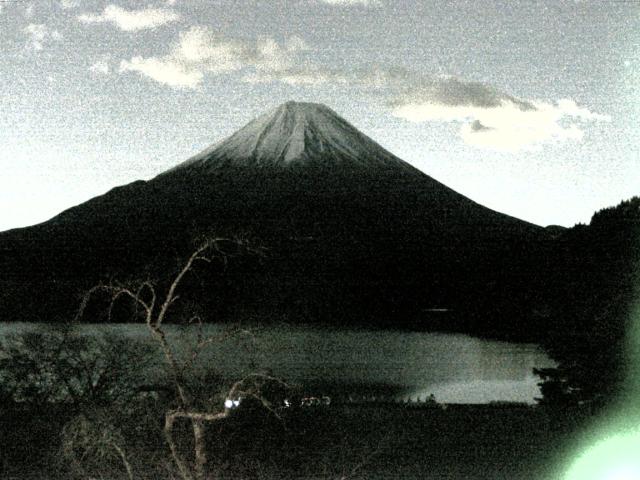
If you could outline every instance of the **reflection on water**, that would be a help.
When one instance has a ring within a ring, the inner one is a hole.
[[[237,376],[262,368],[269,368],[274,374],[298,383],[325,382],[367,385],[392,385],[400,398],[423,399],[433,393],[438,401],[450,403],[482,403],[492,401],[533,402],[539,391],[531,369],[552,366],[553,362],[534,345],[492,341],[455,334],[324,328],[309,326],[278,325],[251,329],[249,333],[220,344],[215,344],[201,357],[204,364],[217,370],[227,376]],[[144,325],[89,325],[80,327],[88,331],[116,330],[136,338],[148,338],[148,333]],[[187,352],[194,328],[169,326],[169,339],[183,352]],[[27,325],[3,324],[0,328],[1,333],[27,328]],[[219,333],[224,327],[209,324],[206,328],[206,334]]]

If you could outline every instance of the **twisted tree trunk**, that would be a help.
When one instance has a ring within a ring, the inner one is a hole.
[[[128,297],[141,309],[144,319],[153,339],[159,344],[170,373],[177,396],[179,408],[165,413],[164,435],[170,450],[172,458],[182,480],[206,480],[208,459],[206,441],[206,424],[222,420],[228,416],[231,411],[227,408],[218,413],[200,412],[195,410],[193,400],[187,388],[184,375],[193,365],[201,350],[216,341],[221,341],[230,336],[229,333],[206,338],[202,331],[202,325],[198,317],[194,317],[198,322],[199,328],[196,342],[191,358],[184,362],[180,362],[171,345],[162,327],[164,321],[170,308],[179,298],[177,291],[183,279],[194,267],[197,262],[211,263],[216,253],[220,255],[226,260],[218,248],[218,243],[226,239],[216,238],[207,241],[194,251],[174,277],[160,305],[155,283],[149,280],[139,283],[131,288],[120,285],[97,285],[87,292],[79,309],[78,318],[82,315],[91,295],[98,291],[107,291],[111,296],[110,313],[116,300],[120,297]],[[180,418],[187,419],[191,424],[193,435],[193,465],[183,457],[173,435],[175,422]],[[244,388],[244,382],[248,379],[264,378],[275,381],[272,377],[253,375],[235,383],[229,391],[229,398],[237,398],[241,395],[257,398],[268,410],[273,411],[268,401],[261,397],[259,387]]]

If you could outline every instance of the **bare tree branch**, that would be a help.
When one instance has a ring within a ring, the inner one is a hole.
[[[170,449],[173,460],[177,467],[182,480],[195,480],[191,472],[181,454],[173,438],[173,427],[177,417],[169,413],[165,415],[164,435]]]
[[[168,292],[157,316],[155,320],[156,325],[160,327],[165,318],[167,312],[171,304],[174,302],[175,292],[182,281],[183,277],[191,270],[195,262],[204,258],[202,254],[213,247],[217,247],[217,244],[224,239],[220,238],[213,238],[204,243],[193,252],[176,276],[170,286]]]
[[[110,442],[110,444],[119,455],[124,466],[126,470],[128,479],[130,480],[134,480],[133,471],[130,462],[129,462],[125,452],[115,441]]]
[[[159,296],[157,284],[150,280],[139,283],[135,289],[121,285],[107,284],[99,284],[88,291],[83,298],[77,317],[81,319],[91,296],[99,292],[105,292],[110,295],[109,314],[110,319],[115,302],[121,297],[127,297],[133,301],[136,309],[141,308],[147,328],[161,349],[176,391],[179,408],[166,412],[165,417],[164,433],[174,463],[182,480],[205,480],[207,463],[206,436],[206,424],[223,420],[230,415],[231,411],[227,406],[220,412],[200,411],[194,407],[194,400],[188,390],[185,376],[194,366],[199,356],[205,348],[239,334],[251,334],[248,330],[232,329],[216,335],[205,336],[202,318],[198,315],[192,316],[188,323],[196,323],[196,339],[190,350],[190,355],[181,363],[166,335],[163,325],[172,306],[179,300],[180,296],[177,292],[186,276],[194,271],[195,264],[199,262],[210,264],[215,260],[220,260],[226,268],[228,257],[220,248],[221,243],[231,241],[223,238],[216,237],[204,241],[186,260],[172,279],[164,295]],[[263,396],[263,387],[268,383],[275,383],[286,388],[286,384],[275,377],[259,374],[252,374],[233,384],[228,393],[228,398],[252,398],[260,402],[263,407],[277,418],[281,418],[276,408]],[[194,452],[193,472],[188,462],[182,455],[175,441],[173,434],[175,422],[179,419],[186,419],[191,423],[194,441]],[[244,251],[262,255],[262,250],[249,248],[244,242],[236,239],[233,243]]]

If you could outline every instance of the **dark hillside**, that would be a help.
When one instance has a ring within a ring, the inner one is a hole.
[[[604,209],[594,214],[589,225],[578,225],[565,231],[556,243],[553,255],[554,270],[550,277],[548,296],[553,304],[554,318],[544,342],[547,349],[560,364],[560,369],[548,373],[547,394],[549,401],[575,402],[590,401],[606,403],[620,393],[628,383],[627,372],[631,360],[628,356],[633,322],[632,310],[637,300],[640,270],[640,198],[635,197],[614,207]]]

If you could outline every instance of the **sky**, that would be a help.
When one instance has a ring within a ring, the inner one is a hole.
[[[586,223],[595,211],[640,193],[640,2],[633,0],[472,1],[406,0],[146,0],[0,0],[0,231],[38,223],[114,187],[140,179],[150,179],[236,131],[253,118],[289,100],[320,102],[326,105],[396,155],[460,193],[488,207],[540,225]]]

